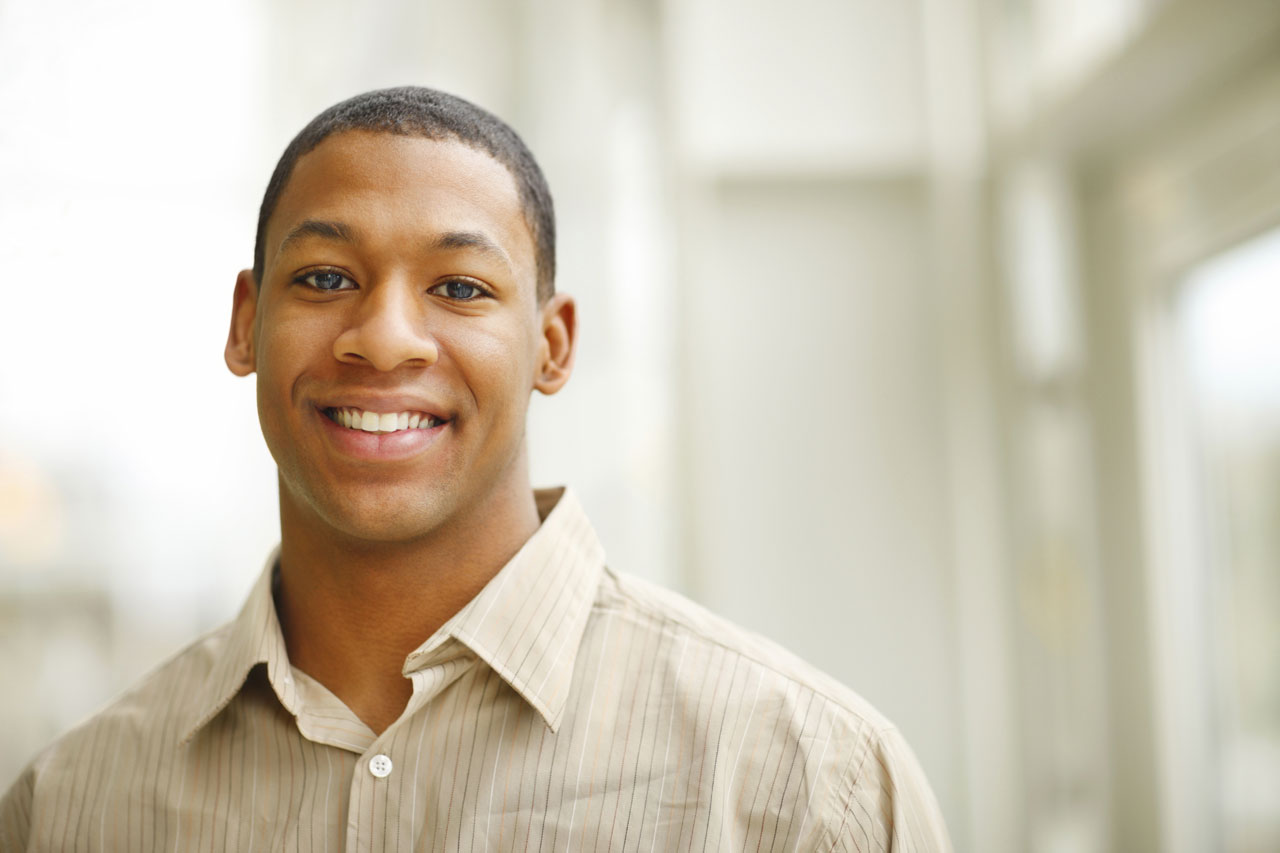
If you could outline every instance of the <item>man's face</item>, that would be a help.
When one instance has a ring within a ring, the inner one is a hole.
[[[528,489],[523,430],[531,390],[556,391],[569,374],[547,376],[566,317],[572,353],[572,303],[562,297],[537,305],[535,249],[510,172],[486,154],[455,142],[351,130],[331,136],[299,160],[266,228],[264,275],[255,296],[247,271],[239,279],[227,359],[234,373],[256,372],[259,416],[266,441],[279,469],[282,503],[298,517],[348,536],[371,541],[406,541],[431,534],[451,522],[470,520]]]

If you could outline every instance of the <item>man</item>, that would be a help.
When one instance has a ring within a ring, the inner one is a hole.
[[[253,268],[237,278],[225,360],[235,375],[256,374],[260,425],[279,470],[281,540],[238,619],[179,654],[97,716],[38,756],[0,803],[0,846],[5,850],[474,850],[828,850],[947,849],[946,833],[922,773],[898,732],[856,695],[779,650],[674,595],[608,569],[590,525],[571,491],[530,489],[524,428],[531,391],[555,394],[571,376],[576,338],[575,302],[554,290],[554,222],[549,191],[531,154],[506,124],[463,100],[426,89],[402,88],[363,94],[323,112],[288,146],[267,187],[260,214]]]

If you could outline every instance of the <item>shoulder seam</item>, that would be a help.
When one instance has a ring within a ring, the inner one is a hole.
[[[871,718],[849,704],[843,699],[816,685],[780,669],[773,664],[719,639],[708,635],[687,622],[664,613],[655,612],[652,608],[643,606],[629,595],[625,600],[638,606],[633,611],[609,606],[598,601],[592,604],[592,612],[645,621],[652,626],[664,630],[669,626],[675,626],[687,632],[707,644],[717,646],[768,671],[785,681],[824,699],[867,725],[878,735],[895,727],[891,722]]]

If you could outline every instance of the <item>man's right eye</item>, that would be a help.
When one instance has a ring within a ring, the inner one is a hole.
[[[354,287],[354,282],[340,273],[332,271],[319,271],[301,277],[297,280],[305,283],[317,290],[329,292],[350,289]]]

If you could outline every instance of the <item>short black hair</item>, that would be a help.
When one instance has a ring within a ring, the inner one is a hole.
[[[454,140],[486,153],[508,169],[516,183],[526,222],[534,241],[537,272],[537,297],[540,304],[554,293],[555,261],[555,224],[553,202],[545,177],[529,149],[511,127],[489,112],[457,96],[424,87],[408,86],[369,91],[341,102],[320,113],[297,134],[284,151],[268,183],[259,211],[254,252],[254,278],[260,287],[264,271],[266,226],[299,159],[333,134],[355,130],[423,137],[434,140]]]

